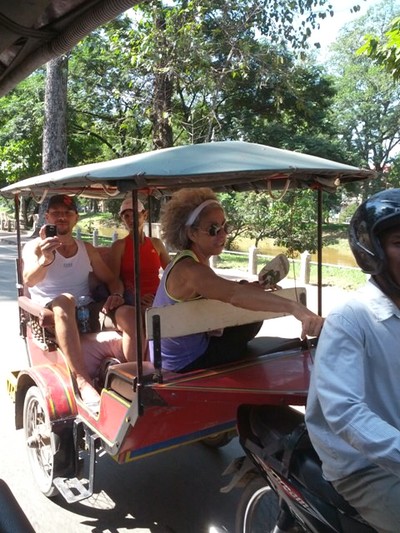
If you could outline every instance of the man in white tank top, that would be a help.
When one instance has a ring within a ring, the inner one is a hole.
[[[89,273],[93,272],[97,278],[108,286],[110,295],[105,302],[102,311],[106,314],[112,314],[116,326],[122,333],[122,350],[127,361],[136,361],[135,346],[135,308],[124,304],[123,293],[124,289],[121,280],[115,277],[98,252],[91,244],[73,239],[72,232],[79,217],[73,198],[66,195],[57,195],[50,198],[46,216],[46,223],[56,225],[58,234],[54,237],[46,237],[45,226],[41,228],[38,238],[26,244],[23,251],[24,268],[23,273],[23,280],[28,287],[33,301],[51,308],[54,314],[56,339],[69,364],[71,371],[74,376],[83,402],[89,405],[98,403],[99,395],[90,382],[90,377],[83,358],[78,328],[75,316],[77,300],[81,296],[90,296],[89,281]]]

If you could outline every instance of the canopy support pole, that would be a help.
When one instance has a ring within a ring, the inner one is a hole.
[[[143,346],[141,333],[142,329],[141,299],[140,290],[140,246],[139,223],[139,215],[137,207],[138,203],[138,195],[137,190],[133,189],[132,192],[133,220],[133,258],[134,290],[135,314],[136,338],[137,380],[138,408],[138,413],[139,415],[143,414],[143,404],[141,400],[141,393],[143,382]]]
[[[322,241],[323,203],[323,192],[321,188],[318,188],[317,195],[317,260],[317,296],[318,300],[317,309],[318,316],[322,316]]]

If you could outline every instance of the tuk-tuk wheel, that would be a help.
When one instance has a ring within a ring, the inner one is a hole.
[[[28,457],[32,472],[36,482],[43,494],[50,498],[59,493],[53,484],[54,478],[61,475],[73,474],[73,445],[72,430],[68,429],[66,434],[60,435],[55,434],[51,429],[50,420],[45,401],[41,392],[38,387],[32,386],[27,392],[25,397],[23,415],[23,423],[28,453]]]

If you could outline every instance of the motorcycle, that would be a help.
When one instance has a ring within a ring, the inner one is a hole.
[[[240,443],[247,455],[236,460],[230,465],[225,473],[235,473],[234,477],[229,485],[221,490],[226,493],[235,486],[244,486],[237,510],[235,526],[235,533],[298,533],[302,532],[317,533],[372,533],[377,531],[367,524],[322,475],[321,463],[309,439],[302,413],[288,406],[277,406],[265,405],[261,406],[241,405],[238,411],[238,431]]]

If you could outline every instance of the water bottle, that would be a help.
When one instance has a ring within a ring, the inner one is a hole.
[[[88,305],[91,300],[86,296],[80,296],[78,300],[77,309],[77,318],[79,331],[82,333],[88,333],[91,331],[90,324],[90,313]]]

